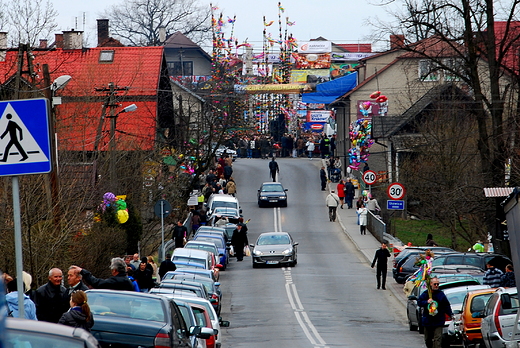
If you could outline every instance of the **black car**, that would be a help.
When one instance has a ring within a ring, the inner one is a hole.
[[[445,247],[437,247],[421,246],[418,246],[414,247],[408,247],[404,248],[401,252],[394,257],[393,269],[394,268],[396,268],[400,260],[406,257],[408,257],[409,254],[414,253],[416,254],[423,253],[427,250],[431,250],[434,254],[437,252],[456,252],[453,249]]]
[[[259,207],[271,205],[276,205],[284,207],[287,207],[287,193],[288,189],[284,189],[281,183],[277,182],[264,182],[258,191],[258,205]]]
[[[494,266],[500,269],[504,272],[507,264],[512,264],[512,261],[507,257],[503,255],[494,253],[479,253],[469,252],[459,253],[456,252],[452,253],[445,254],[435,258],[432,263],[432,267],[444,265],[466,265],[478,267],[485,271],[487,269],[486,264],[491,261]]]
[[[87,290],[88,302],[95,319],[91,332],[103,347],[123,347],[127,348],[148,347],[191,347],[190,335],[202,335],[200,327],[187,327],[176,304],[165,297],[157,295],[127,291],[101,290]]]
[[[416,263],[421,254],[426,252],[422,250],[415,250],[408,253],[405,257],[400,259],[397,264],[392,270],[393,276],[395,281],[400,284],[404,284],[405,280],[419,269],[419,267]],[[435,250],[434,253],[435,257],[434,259],[445,253],[439,250]]]

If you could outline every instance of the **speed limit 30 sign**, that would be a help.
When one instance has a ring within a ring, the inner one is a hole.
[[[362,180],[364,181],[366,185],[371,185],[375,183],[377,177],[375,172],[371,170],[368,170],[364,172],[362,176]]]
[[[399,183],[393,183],[388,186],[387,193],[388,197],[393,200],[400,200],[404,197],[405,191],[405,189],[403,185]]]

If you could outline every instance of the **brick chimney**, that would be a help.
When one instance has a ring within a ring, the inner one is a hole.
[[[84,32],[80,31],[70,30],[72,31],[63,31],[63,48],[66,49],[82,49],[83,47],[83,33]]]
[[[97,19],[97,26],[98,42],[97,46],[100,47],[102,43],[109,39],[109,20],[107,19]]]
[[[396,49],[404,47],[405,45],[404,40],[405,42],[405,36],[403,35],[390,35],[390,49]]]
[[[54,43],[56,48],[63,48],[64,39],[63,34],[55,34],[55,43]]]
[[[46,39],[40,39],[39,42],[39,48],[42,49],[46,49],[48,45],[48,40]]]

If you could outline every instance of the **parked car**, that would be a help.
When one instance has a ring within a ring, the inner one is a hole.
[[[250,245],[251,249],[252,263],[253,269],[261,265],[287,265],[293,268],[297,263],[297,246],[299,243],[294,242],[294,241],[290,234],[286,232],[266,232],[260,234],[255,243]]]
[[[485,271],[486,269],[486,265],[489,261],[493,260],[494,266],[504,271],[507,264],[512,264],[512,261],[507,257],[503,255],[494,253],[473,253],[471,252],[459,253],[450,253],[438,256],[434,259],[432,263],[432,267],[443,265],[468,265],[478,267]]]
[[[201,283],[187,281],[170,279],[163,279],[158,287],[154,288],[154,293],[165,293],[161,291],[163,290],[167,291],[175,289],[190,291],[196,293],[198,297],[205,298],[209,300],[211,299],[203,284]]]
[[[454,287],[447,289],[443,290],[450,303],[451,308],[456,322],[460,321],[460,317],[461,315],[463,302],[465,297],[468,292],[478,290],[487,289],[491,288],[487,285],[467,285],[465,286]],[[448,334],[448,327],[452,321],[450,317],[445,322],[442,335],[443,346],[449,347],[452,344],[456,344],[460,345],[462,342],[462,334],[452,335]]]
[[[479,267],[464,265],[444,265],[442,266],[438,266],[432,267],[431,272],[432,275],[443,278],[451,278],[451,281],[469,279],[477,279],[482,285],[485,272]]]
[[[434,256],[436,252],[454,252],[455,250],[445,247],[435,247],[421,246],[417,246],[415,247],[407,247],[402,250],[399,254],[395,255],[394,260],[393,268],[395,268],[400,260],[406,257],[411,253],[415,253],[417,254],[421,253],[423,254],[426,250],[430,250],[434,252]]]
[[[421,334],[425,331],[421,321],[422,317],[422,308],[417,305],[417,300],[421,294],[427,288],[422,284],[418,286],[416,284],[412,289],[408,297],[407,302],[407,315],[409,326],[409,331],[414,331],[418,329]],[[449,282],[440,284],[439,289],[442,290],[461,286],[476,285],[480,285],[478,281],[474,279],[470,279],[472,280],[468,280]]]
[[[226,218],[229,223],[238,223],[241,216],[238,210],[239,209],[227,207],[216,207],[208,218],[208,225],[211,226],[216,226],[217,221],[218,221],[224,217]]]
[[[206,234],[217,235],[223,237],[226,242],[230,241],[230,238],[228,238],[228,233],[227,235],[226,230],[224,227],[214,226],[202,226],[196,231],[198,232],[194,235],[201,234]]]
[[[178,274],[173,276],[172,280],[183,281],[191,281],[201,283],[205,288],[210,298],[210,302],[212,303],[214,308],[218,315],[220,315],[221,306],[222,294],[220,287],[220,283],[214,281],[210,278],[196,275],[192,274]]]
[[[234,208],[240,213],[242,213],[239,202],[237,198],[230,195],[224,194],[212,194],[209,198],[206,204],[207,212],[207,217],[211,216],[215,208],[220,207],[225,207]]]
[[[495,288],[472,291],[468,292],[463,302],[458,330],[462,333],[463,345],[465,347],[475,347],[478,345],[483,344],[481,328],[481,318],[475,317],[472,315],[475,313],[480,313],[484,312],[486,304],[491,296],[496,290]]]
[[[201,333],[206,333],[209,338],[215,335],[213,328],[209,328],[205,325],[201,325],[198,321],[190,304],[184,301],[179,300],[175,300],[175,303],[178,307],[185,322],[188,327],[197,326],[201,327]],[[192,335],[190,338],[192,348],[207,348],[206,342],[206,338],[196,337],[196,335]],[[174,301],[173,299],[170,300]]]
[[[205,341],[206,348],[212,348],[216,347],[216,343],[215,334],[218,338],[219,331],[213,328],[213,324],[212,324],[209,312],[202,304],[198,304],[191,302],[193,303],[188,303],[191,307],[193,311],[197,321],[198,325],[207,329],[210,329],[215,333]]]
[[[519,306],[519,302],[517,288],[497,288],[495,292],[490,297],[483,313],[477,313],[473,314],[475,317],[482,318],[481,327],[482,338],[487,348],[492,348],[507,347],[506,343],[511,347],[518,347],[518,342],[520,342],[520,332],[518,329],[513,337],[513,329],[515,326],[516,317]]]
[[[173,253],[171,259],[173,263],[182,262],[189,262],[200,263],[205,268],[213,271],[217,280],[219,279],[219,271],[224,267],[220,263],[216,263],[215,254],[203,250],[184,248],[176,248]]]
[[[175,275],[180,274],[193,274],[205,277],[207,277],[216,281],[214,278],[214,273],[209,270],[201,269],[185,268],[179,267],[174,271],[170,271],[165,274],[163,278],[164,279],[172,279]]]
[[[196,249],[206,251],[211,253],[215,256],[218,261],[219,263],[223,254],[220,254],[216,246],[213,242],[209,242],[197,241],[192,240],[187,242],[184,248],[191,249]],[[225,268],[223,264],[222,270],[224,270],[226,267]]]
[[[288,189],[285,189],[281,183],[277,182],[264,182],[258,191],[257,198],[259,207],[271,205],[276,205],[284,207],[287,207],[287,193]]]
[[[5,321],[5,344],[2,346],[6,348],[17,347],[41,347],[64,348],[97,348],[101,347],[95,337],[84,329],[46,322],[15,318],[7,318]]]
[[[193,238],[193,240],[198,241],[203,241],[210,242],[214,243],[218,250],[220,257],[220,263],[223,267],[224,270],[229,262],[229,258],[230,242],[226,242],[224,238],[221,236],[213,234],[207,234],[202,232],[196,234]]]
[[[190,336],[194,334],[198,336],[201,332],[199,327],[188,328],[185,323],[177,306],[165,297],[152,294],[127,291],[101,290],[87,290],[89,306],[95,318],[94,325],[91,332],[103,347],[123,346],[128,347],[190,347]]]
[[[395,281],[400,284],[403,284],[408,276],[409,276],[419,269],[419,266],[416,266],[415,264],[420,255],[425,253],[426,250],[418,249],[414,249],[406,253],[404,257],[401,257],[397,263],[394,260],[394,266],[392,270],[392,274]],[[441,255],[446,252],[441,250],[443,248],[439,248],[434,252],[435,258]],[[403,265],[406,263],[406,266]]]

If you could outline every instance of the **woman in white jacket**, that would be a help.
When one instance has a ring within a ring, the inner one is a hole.
[[[360,231],[361,235],[366,235],[367,218],[368,212],[367,207],[366,209],[365,204],[362,204],[362,205],[357,211],[359,222],[360,227]]]
[[[306,151],[307,149],[309,159],[312,160],[312,156],[315,149],[315,145],[312,139],[309,139],[306,144]]]

